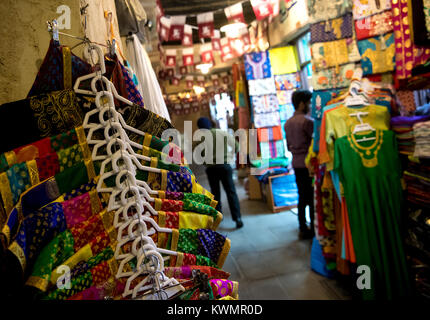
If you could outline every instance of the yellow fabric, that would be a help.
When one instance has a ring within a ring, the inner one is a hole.
[[[326,113],[326,128],[325,137],[327,144],[327,149],[330,160],[327,163],[326,167],[328,171],[333,170],[334,160],[334,143],[335,139],[340,138],[351,133],[356,125],[360,123],[357,117],[349,115],[358,112],[368,112],[368,115],[362,117],[363,123],[369,123],[373,128],[381,130],[389,130],[390,126],[390,116],[386,107],[374,105],[369,105],[358,108],[351,108],[344,106],[330,111]]]
[[[32,161],[27,161],[26,163],[30,178],[30,182],[32,186],[37,184],[41,181],[39,181],[39,177],[37,165],[36,160],[30,160]]]
[[[3,202],[3,205],[5,209],[7,217],[8,217],[13,207],[13,198],[8,178],[6,172],[4,172],[0,174],[0,191]]]
[[[63,266],[67,266],[72,270],[79,262],[84,261],[88,261],[93,255],[90,245],[91,244],[87,244],[87,245],[83,247],[71,257],[65,261],[62,265]],[[57,272],[58,267],[52,272],[51,279],[51,283],[54,284],[56,283],[58,279],[62,274],[62,272]]]
[[[214,221],[212,217],[211,216],[199,214],[191,212],[180,212],[179,215],[179,229],[210,229],[214,230],[213,227]]]
[[[230,239],[226,238],[225,242],[223,246],[222,251],[219,257],[217,264],[220,268],[222,268],[224,264],[229,252],[231,247],[231,243]]]
[[[9,251],[13,253],[17,258],[21,265],[22,269],[22,271],[25,271],[26,265],[26,258],[23,250],[15,240],[9,247]]]
[[[274,75],[280,75],[297,72],[298,70],[298,64],[296,51],[294,46],[288,46],[284,47],[278,48],[268,50],[272,69]]]

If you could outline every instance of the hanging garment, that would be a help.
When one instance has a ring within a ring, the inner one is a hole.
[[[244,55],[244,59],[246,79],[251,80],[263,79],[272,77],[271,70],[271,66],[269,58],[269,55],[267,51],[261,52],[255,52],[249,53]]]
[[[390,9],[391,9],[391,4],[392,0],[380,0],[376,1],[370,0],[372,1],[364,0],[353,0],[353,11],[354,19],[356,20],[374,15]]]
[[[274,76],[276,88],[277,91],[283,91],[296,89],[300,88],[301,84],[300,83],[300,75],[301,74],[298,73],[294,74],[276,75]]]
[[[392,6],[394,29],[396,52],[396,73],[397,79],[407,79],[412,77],[412,69],[417,66],[425,63],[430,57],[430,49],[427,47],[423,47],[415,46],[412,40],[411,33],[413,30],[410,25],[408,14],[408,6],[407,1],[400,1],[394,2],[393,0]]]
[[[360,123],[357,117],[353,117],[349,115],[359,111],[369,113],[365,117],[365,122],[370,124],[374,129],[387,130],[390,128],[390,116],[386,107],[371,105],[355,108],[347,107],[342,105],[325,112],[324,113],[321,128],[321,134],[319,150],[319,159],[321,164],[326,163],[327,170],[330,171],[333,169],[334,145],[335,140],[349,134],[354,126]]]
[[[178,212],[181,211],[189,211],[207,215],[212,216],[215,220],[221,213],[214,208],[208,205],[198,202],[191,200],[186,199],[182,200],[155,199],[155,202],[152,204],[155,210],[160,211]]]
[[[142,93],[146,108],[151,111],[169,121],[170,121],[170,117],[155,73],[147,53],[141,44],[136,35],[132,35],[132,39],[127,41],[128,60],[138,79],[139,85],[137,90]]]
[[[158,193],[160,194],[157,196],[161,199],[178,200],[190,200],[199,202],[206,205],[210,205],[211,207],[215,208],[217,204],[217,201],[212,199],[206,195],[201,194],[189,193],[164,191],[159,191]]]
[[[26,98],[55,91],[60,91],[66,89],[71,89],[77,78],[84,75],[91,73],[91,66],[80,58],[71,53],[70,48],[60,45],[57,41],[51,40],[47,52],[33,84]]]
[[[190,266],[176,267],[166,267],[164,272],[166,276],[170,277],[174,277],[177,279],[188,279],[192,278],[192,271],[197,270],[208,275],[208,278],[224,279],[228,279],[230,275],[228,272],[211,267],[199,266],[194,266]]]
[[[397,147],[394,132],[378,130],[370,134],[348,135],[336,140],[335,151],[335,163],[334,167],[339,173],[347,203],[349,219],[356,257],[357,265],[367,265],[372,272],[371,287],[362,291],[363,299],[393,299],[409,296],[411,290],[402,236],[400,231],[402,224],[402,212],[401,166],[397,153]],[[373,141],[357,142],[358,138],[370,136],[377,138]]]
[[[0,122],[1,120],[0,131],[1,136],[9,138],[3,141],[0,152],[8,151],[40,139],[62,133],[67,131],[82,124],[84,118],[84,114],[80,109],[77,103],[76,96],[72,90],[63,90],[30,97],[30,98],[9,103],[0,106]],[[15,122],[19,120],[19,126],[24,131],[17,135],[11,135],[9,130],[12,118]]]
[[[333,41],[342,39],[347,38],[353,38],[353,33],[352,22],[353,22],[351,13],[348,13],[343,16],[339,18],[333,19],[312,24],[310,27],[311,37],[311,43],[317,43],[322,42]]]
[[[331,19],[337,18],[343,16],[347,12],[351,11],[352,3],[350,0],[341,0],[333,2],[328,2],[325,0],[307,0],[309,15],[313,24],[320,21],[325,21]]]
[[[363,70],[364,75],[388,72],[394,70],[396,65],[396,61],[395,50],[396,52],[395,44],[394,33],[390,33],[383,36],[370,38],[365,40],[358,41],[358,48],[360,52],[362,58],[361,63]]]
[[[252,108],[254,113],[266,113],[275,112],[279,110],[279,106],[278,102],[277,97],[275,94],[270,94],[272,95],[251,96],[251,102]]]
[[[208,282],[210,282],[210,286],[212,287],[213,295],[215,299],[220,299],[220,298],[229,296],[233,298],[234,299],[238,299],[238,282],[234,281],[227,280],[221,279],[212,279]]]
[[[265,79],[251,80],[248,81],[249,91],[249,96],[254,96],[276,94],[276,89],[275,85],[274,80],[273,78],[269,78]]]
[[[261,128],[257,129],[258,140],[261,142],[265,142],[281,140],[283,139],[282,132],[282,127],[280,126],[275,126],[277,127],[267,128]]]
[[[212,216],[198,213],[182,211],[178,212],[172,212],[158,211],[158,215],[155,219],[159,226],[163,228],[178,229],[208,229],[215,230],[218,226],[222,219],[221,213],[215,220]],[[159,234],[158,239],[159,243],[164,243],[166,240],[165,235]]]
[[[292,95],[294,91],[293,90],[290,90],[286,91],[277,91],[277,97],[279,105],[284,105],[293,103],[292,102]]]
[[[339,66],[347,63],[360,61],[361,57],[357,47],[355,39],[350,38],[321,43],[316,43],[311,46],[312,54],[312,64],[315,70],[328,69],[326,68],[335,67],[339,68]]]
[[[254,114],[254,124],[255,128],[272,127],[281,125],[279,112],[273,112],[271,113]]]
[[[294,46],[287,46],[285,47],[277,48],[269,50],[269,54],[272,71],[272,75],[282,75],[287,74],[294,73],[298,71],[297,56],[296,50]]]
[[[352,63],[340,66],[338,73],[336,68],[332,68],[315,72],[312,77],[312,86],[314,90],[323,90],[348,87],[350,85],[354,72],[355,68],[355,64]]]

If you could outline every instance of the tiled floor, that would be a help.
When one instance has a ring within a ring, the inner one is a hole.
[[[244,300],[315,300],[350,299],[349,294],[340,287],[336,281],[321,276],[310,269],[310,262],[311,240],[298,240],[297,219],[296,210],[272,214],[264,202],[248,200],[246,193],[241,181],[236,180],[237,192],[240,200],[242,216],[245,226],[237,231],[231,217],[224,191],[222,198],[224,219],[221,223],[217,231],[231,239],[231,249],[223,269],[231,273],[231,280],[239,281],[239,299]],[[201,184],[210,190],[203,168],[192,168]]]

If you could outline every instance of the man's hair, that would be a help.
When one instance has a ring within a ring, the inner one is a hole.
[[[312,93],[308,90],[296,90],[292,95],[292,102],[295,109],[296,110],[299,108],[300,102],[306,103],[310,101],[312,97]]]

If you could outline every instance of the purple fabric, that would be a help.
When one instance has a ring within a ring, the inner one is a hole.
[[[411,126],[411,127],[416,123],[425,121],[430,120],[430,116],[416,116],[408,117],[402,116],[392,117],[391,122],[392,126]]]
[[[352,13],[348,13],[342,17],[326,21],[319,22],[311,25],[310,29],[311,33],[311,43],[325,42],[338,40],[340,39],[353,37],[353,24]],[[343,19],[342,23],[340,27],[341,34],[336,34],[335,30],[339,19]]]
[[[165,193],[166,199],[173,200],[182,200],[184,198],[184,194],[181,192],[176,192],[166,191]]]
[[[223,248],[226,238],[222,235],[212,230],[208,229],[197,229],[197,235],[200,243],[199,248],[199,254],[206,257],[210,258],[213,262],[217,263]]]

